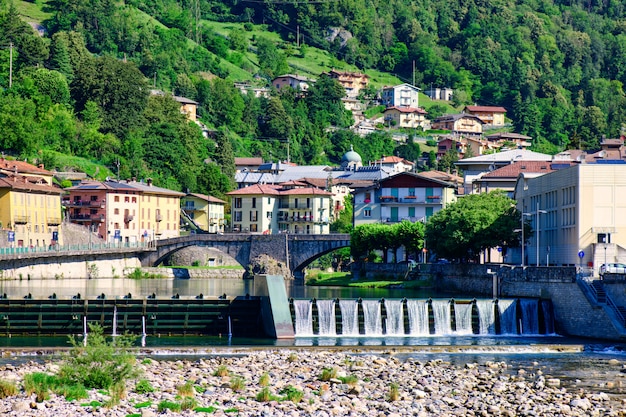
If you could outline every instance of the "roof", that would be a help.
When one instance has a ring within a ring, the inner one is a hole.
[[[63,191],[60,187],[48,185],[44,180],[37,178],[15,175],[8,175],[5,177],[0,177],[0,188],[7,188],[18,191],[23,191],[33,193],[57,194],[61,195]]]
[[[24,161],[12,160],[8,160],[0,157],[0,170],[5,171],[9,171],[13,173],[19,173],[36,174],[49,176],[53,176],[53,173],[49,171],[44,169],[42,164],[38,167]]]
[[[387,86],[383,87],[383,90],[387,90],[396,89],[400,87],[408,87],[417,91],[421,90],[420,88],[415,86],[408,83],[402,83],[402,84],[391,86]]]
[[[485,112],[502,113],[506,113],[507,111],[504,107],[494,106],[469,106],[469,105],[465,107],[465,109],[471,112]]]
[[[375,164],[392,164],[403,163],[409,165],[414,165],[414,163],[403,158],[396,156],[383,156],[381,159],[373,162]]]
[[[386,108],[383,113],[384,113],[388,111],[394,110],[398,111],[402,113],[412,113],[427,114],[427,113],[424,109],[420,108],[407,107],[397,106],[392,106]]]
[[[178,102],[182,104],[191,104],[198,105],[198,102],[195,101],[184,97],[178,96],[172,96],[173,99]]]
[[[463,118],[471,118],[476,120],[483,124],[485,123],[477,116],[465,113],[459,113],[457,114],[449,114],[443,115],[439,117],[434,120],[435,123],[450,121],[456,121]]]
[[[455,183],[459,184],[463,184],[463,178],[457,175],[451,174],[446,172],[435,170],[425,171],[419,173],[421,176],[429,178],[437,179],[442,181]]]
[[[280,190],[280,195],[313,195],[332,196],[333,193],[314,187],[309,187],[305,188],[299,188]]]
[[[82,182],[75,186],[67,188],[66,190],[71,191],[97,190],[118,191],[132,191],[153,194],[166,195],[178,197],[184,196],[184,193],[159,187],[155,186],[150,182],[147,183],[134,181],[115,181],[111,180],[102,182],[98,181],[87,180]]]
[[[545,154],[523,149],[515,149],[512,150],[482,155],[470,158],[464,158],[454,163],[457,165],[471,165],[499,163],[501,164],[514,162],[518,160],[527,161],[552,161],[552,156],[548,154]]]
[[[260,165],[264,162],[262,157],[236,157],[234,158],[235,164],[236,166],[247,165]]]
[[[500,132],[502,133],[498,133],[485,136],[489,140],[505,140],[509,139],[513,140],[515,139],[526,140],[530,140],[533,138],[528,136],[516,133],[504,132]]]
[[[226,204],[226,202],[213,196],[195,193],[188,193],[187,196],[192,196],[201,199],[210,203],[222,204]]]
[[[521,173],[539,173],[543,174],[555,171],[568,166],[571,164],[554,164],[549,161],[518,161],[516,162],[502,167],[486,174],[481,177],[484,178],[509,178],[513,179],[518,177]]]
[[[242,195],[257,195],[261,194],[266,195],[280,195],[279,187],[275,185],[265,184],[254,184],[243,188],[226,193],[231,196]]]
[[[306,77],[293,74],[283,74],[285,75],[280,75],[274,78],[274,80],[281,78],[291,78],[300,81],[307,82],[311,81]]]

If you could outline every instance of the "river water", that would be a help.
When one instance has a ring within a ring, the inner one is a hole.
[[[619,343],[609,343],[551,335],[547,336],[499,336],[491,335],[437,336],[399,337],[298,337],[290,340],[250,339],[231,337],[205,337],[199,336],[169,337],[147,336],[137,340],[137,346],[143,346],[145,355],[166,357],[197,356],[223,354],[233,349],[267,348],[328,349],[350,349],[356,352],[371,349],[386,354],[392,353],[401,358],[416,358],[422,360],[439,359],[460,364],[472,362],[504,361],[510,364],[512,370],[522,368],[560,378],[568,388],[582,388],[610,393],[617,398],[626,398],[626,355],[626,345]],[[154,294],[160,297],[204,295],[211,297],[225,294],[230,297],[248,294],[254,295],[254,284],[253,280],[229,279],[150,279],[98,278],[94,279],[65,279],[0,281],[0,294],[5,294],[10,298],[21,298],[29,294],[34,298],[48,297],[54,293],[59,298],[70,298],[78,293],[83,298],[93,298],[104,293],[108,298],[121,297],[130,293],[136,299]],[[386,298],[426,298],[436,296],[427,290],[378,289],[366,288],[308,287],[288,281],[287,286],[288,296],[298,299],[306,298],[327,299]],[[67,337],[13,337],[0,338],[0,350],[28,348],[17,356],[11,356],[0,359],[0,363],[16,363],[36,357],[52,347],[70,347]]]

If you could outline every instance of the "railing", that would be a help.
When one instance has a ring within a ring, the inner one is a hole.
[[[52,255],[56,253],[64,253],[82,251],[114,251],[122,249],[151,249],[155,247],[155,241],[141,242],[121,242],[116,242],[73,245],[56,245],[29,247],[0,247],[0,259],[9,259],[18,257],[22,257],[26,254],[30,254],[34,257],[47,254]]]
[[[60,217],[48,217],[47,220],[47,224],[50,225],[57,225],[61,224],[62,220]]]
[[[103,222],[104,220],[104,215],[98,214],[90,215],[92,214],[75,214],[69,216],[70,220],[79,222],[84,221],[99,222]]]
[[[105,203],[105,200],[79,200],[75,201],[67,200],[63,200],[62,204],[67,207],[104,207]]]
[[[28,223],[28,216],[23,216],[15,215],[14,218],[13,222],[16,224],[24,224]]]

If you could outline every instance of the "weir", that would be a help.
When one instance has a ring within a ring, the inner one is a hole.
[[[550,300],[525,299],[481,299],[465,300],[443,299],[370,299],[348,300],[300,300],[291,300],[291,308],[296,337],[325,336],[418,336],[493,335],[531,335],[554,334],[553,312]]]

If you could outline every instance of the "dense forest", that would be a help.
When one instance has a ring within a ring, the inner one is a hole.
[[[0,148],[5,154],[44,163],[50,170],[81,166],[78,161],[92,161],[107,167],[91,175],[112,173],[121,177],[154,178],[156,183],[166,187],[220,195],[232,188],[233,156],[262,156],[269,160],[286,159],[286,147],[294,163],[337,163],[352,143],[366,162],[393,153],[414,159],[420,148],[409,144],[396,149],[389,134],[381,131],[362,139],[346,129],[353,122],[340,101],[344,90],[332,79],[316,74],[318,81],[304,97],[293,90],[265,98],[239,92],[233,82],[245,81],[265,87],[273,76],[299,71],[287,62],[294,55],[306,59],[317,48],[331,54],[326,67],[386,71],[422,87],[453,87],[455,106],[473,103],[505,107],[516,131],[534,137],[533,150],[554,153],[569,147],[597,150],[601,136],[614,137],[621,134],[626,110],[623,82],[626,78],[626,6],[624,2],[528,0],[509,1],[399,0],[254,1],[166,0],[153,1],[71,0],[0,1]],[[208,135],[180,114],[177,103],[167,95],[150,94],[155,89],[197,100],[199,118],[207,127]],[[33,29],[30,18],[20,13],[26,3],[41,11],[39,32]],[[211,22],[233,22],[228,34],[218,33]],[[377,93],[372,87],[360,97],[367,101]],[[430,118],[441,110],[433,107]]]

